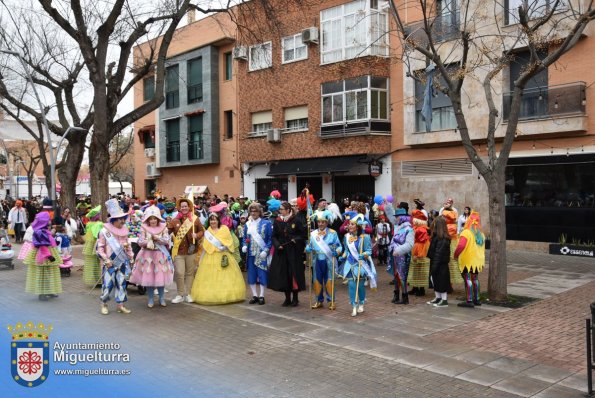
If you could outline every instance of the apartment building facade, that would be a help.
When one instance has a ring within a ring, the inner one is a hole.
[[[522,99],[520,120],[506,172],[506,208],[507,240],[557,242],[562,233],[577,239],[592,239],[592,226],[595,221],[595,119],[589,116],[595,112],[595,98],[590,87],[595,71],[593,58],[585,55],[595,52],[595,27],[591,24],[573,49],[567,53],[555,64],[529,82]],[[424,86],[409,76],[426,68],[423,57],[411,57],[410,62],[395,64],[392,72],[395,92],[404,99],[393,108],[400,108],[395,114],[394,123],[403,129],[394,129],[393,182],[397,196],[405,200],[421,197],[432,208],[439,208],[446,197],[452,197],[460,212],[465,205],[477,209],[488,219],[487,187],[470,162],[463,148],[449,97],[437,92],[432,102],[432,126],[428,132],[421,116]],[[500,5],[479,0],[471,2],[469,9],[461,8],[460,0],[436,1],[435,16],[442,28],[438,42],[441,54],[453,64],[460,60],[460,47],[455,38],[468,15],[467,27],[486,37],[496,41],[506,36],[505,45],[516,49],[515,56],[493,82],[494,99],[500,110],[496,137],[503,137],[507,125],[513,82],[528,63],[527,45],[513,39],[520,36],[517,12],[519,1],[511,0]],[[482,82],[485,71],[477,67],[463,85],[464,94],[463,105],[473,142],[480,154],[486,157],[487,107]],[[409,32],[413,34],[419,29],[422,16],[419,10],[412,7],[402,13]],[[568,32],[569,25],[562,22],[547,38],[549,44],[544,47],[542,57],[556,48],[557,40]],[[540,0],[532,3],[531,16],[544,15],[551,2]],[[566,6],[554,15],[554,19],[563,19],[571,10]],[[578,8],[580,2],[571,1],[572,5]]]
[[[238,78],[240,153],[243,175],[243,190],[247,196],[264,200],[273,189],[279,190],[284,198],[295,198],[307,184],[315,197],[337,200],[391,193],[391,101],[389,43],[387,34],[389,19],[385,2],[368,0],[346,1],[332,0],[301,7],[291,2],[277,1],[274,15],[259,8],[257,2],[246,2],[238,9],[239,30],[234,55],[237,64]]]
[[[158,193],[170,197],[183,195],[187,187],[192,185],[206,187],[212,193],[220,195],[227,194],[234,196],[240,194],[241,178],[238,158],[237,137],[237,84],[232,55],[236,28],[227,14],[216,14],[191,23],[177,30],[169,48],[166,64],[165,89],[165,100],[161,106],[135,123],[135,181],[137,196],[148,197]],[[153,97],[155,85],[154,77],[148,76],[135,86],[134,100],[135,108]],[[135,48],[135,59],[139,59],[151,43],[146,43]]]

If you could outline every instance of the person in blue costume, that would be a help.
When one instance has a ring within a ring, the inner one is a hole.
[[[348,290],[352,312],[351,316],[354,317],[359,313],[364,312],[364,305],[366,297],[366,292],[364,284],[366,277],[370,280],[370,286],[373,290],[377,287],[376,278],[376,271],[372,259],[372,246],[370,236],[364,233],[366,222],[362,214],[359,214],[355,217],[350,219],[347,232],[344,238],[344,252],[342,256],[345,261],[343,268],[342,274],[348,281]]]
[[[312,217],[317,223],[318,228],[310,233],[310,240],[305,252],[313,253],[314,270],[313,277],[313,288],[316,298],[316,302],[312,305],[312,309],[323,308],[324,294],[326,291],[326,298],[329,305],[329,310],[333,310],[336,308],[335,303],[334,290],[335,257],[341,255],[343,250],[337,233],[332,229],[327,227],[332,216],[328,210],[321,211],[317,210]]]
[[[249,304],[265,305],[264,291],[268,283],[268,270],[270,265],[271,259],[270,253],[272,245],[272,225],[269,219],[263,217],[263,210],[259,203],[252,203],[249,207],[250,218],[244,227],[244,237],[242,243],[242,252],[247,254],[248,283],[252,292],[253,296]],[[256,284],[260,284],[260,291],[257,296]]]

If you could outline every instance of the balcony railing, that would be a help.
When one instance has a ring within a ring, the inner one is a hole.
[[[179,90],[174,90],[176,91],[170,91],[165,94],[166,109],[170,109],[179,107]]]
[[[584,115],[586,111],[585,82],[574,82],[574,83],[552,86],[525,89],[522,95],[519,120],[538,119],[542,118],[576,114],[580,114]],[[512,103],[512,92],[503,93],[503,117],[505,121],[509,119],[511,103]]]
[[[200,141],[190,141],[188,145],[188,156],[189,160],[198,160],[203,158],[203,149],[202,140],[198,140]]]
[[[445,13],[428,19],[428,23],[430,24],[431,32],[434,42],[440,42],[450,40],[460,36],[460,10],[456,10],[451,13]],[[409,38],[422,46],[428,43],[428,38],[425,29],[424,20],[408,24],[405,29]]]
[[[166,147],[166,161],[169,162],[175,162],[180,161],[180,142],[178,141],[169,141]]]
[[[338,138],[363,135],[391,135],[391,122],[375,121],[364,121],[362,122],[352,122],[347,124],[335,125],[321,126],[321,130],[319,133],[320,138],[324,139],[329,138]]]
[[[189,104],[192,103],[201,102],[203,99],[203,90],[202,83],[192,85],[188,87],[187,98]]]

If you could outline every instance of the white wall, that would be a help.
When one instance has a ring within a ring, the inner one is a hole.
[[[264,164],[255,166],[250,168],[243,164],[244,169],[243,194],[249,198],[253,200],[256,196],[256,180],[262,178],[271,178],[266,175],[269,171],[269,166]]]

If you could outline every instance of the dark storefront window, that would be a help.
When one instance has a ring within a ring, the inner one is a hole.
[[[269,194],[274,190],[278,190],[281,194],[282,198],[288,198],[288,178],[265,178],[263,179],[256,179],[256,199],[259,201],[264,201],[268,200]]]
[[[593,227],[595,220],[595,153],[586,155],[554,156],[510,159],[506,172],[506,201],[507,239],[550,242],[557,242],[563,233],[570,239],[593,240]]]

